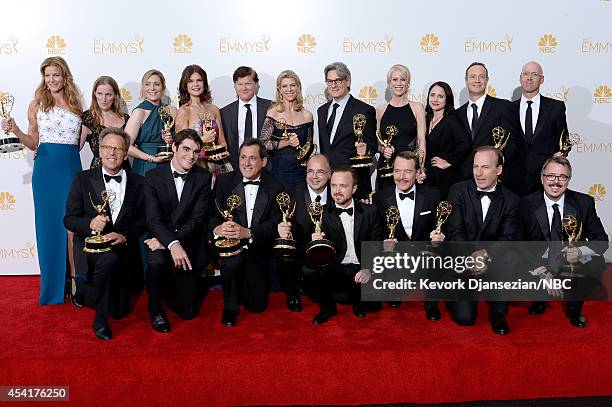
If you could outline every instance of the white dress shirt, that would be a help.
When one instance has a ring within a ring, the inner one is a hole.
[[[259,185],[253,185],[249,184],[244,186],[245,194],[245,203],[247,218],[247,227],[251,229],[251,223],[253,214],[254,206],[256,199],[258,191]],[[242,182],[246,182],[251,181],[243,177]],[[260,176],[257,179],[251,180],[259,182],[260,180]]]
[[[104,177],[104,175],[111,175],[102,167],[103,180],[105,185],[105,189],[112,190],[115,194],[115,199],[111,202],[109,202],[109,209],[113,223],[115,223],[122,206],[125,194],[125,190],[127,181],[127,177],[125,172],[122,168],[115,176],[121,176],[121,182],[119,183],[112,179],[107,182]]]
[[[249,102],[245,102],[239,98],[238,101],[238,147],[244,142],[245,124],[247,109],[245,106],[246,103],[250,103],[250,109],[252,113],[252,138],[258,138],[257,119],[257,97],[255,94]]]
[[[355,212],[354,203],[351,199],[351,202],[349,206],[343,209],[353,208],[353,215],[349,215],[349,214],[345,212],[341,213],[339,217],[340,217],[345,235],[345,239],[347,244],[346,252],[344,258],[341,263],[344,264],[359,264],[355,249],[354,232],[354,222]]]
[[[563,213],[564,201],[565,195],[562,195],[558,201],[552,201],[544,192],[543,194],[547,212],[549,229],[550,230],[552,224],[552,220],[554,212],[553,206],[554,204],[558,204],[559,206],[559,210],[561,219],[563,219]]]
[[[412,236],[412,232],[414,216],[415,205],[416,195],[416,187],[414,184],[411,189],[405,193],[409,193],[413,190],[415,195],[415,200],[411,199],[407,197],[402,200],[399,194],[403,192],[396,187],[395,190],[395,196],[399,211],[402,224],[407,235],[411,240]]]
[[[181,174],[187,174],[184,172],[178,171],[173,165],[171,160],[170,162],[171,175],[173,178],[177,194],[178,201],[180,202],[184,185],[185,181],[180,177],[174,177],[174,173],[175,171]]]
[[[320,194],[318,194],[307,185],[307,189],[312,203],[316,201],[316,197],[319,196],[321,197],[320,202],[321,205],[325,205],[327,202],[327,185],[325,188]]]
[[[483,223],[485,219],[489,209],[491,203],[491,199],[487,196],[483,196],[481,199],[482,217],[482,219]],[[477,188],[477,191],[492,192],[496,191],[496,183],[493,187],[487,190],[486,191],[479,188]]]
[[[468,100],[467,113],[467,117],[468,123],[471,130],[473,111],[472,104],[476,104],[478,113],[478,118],[479,120],[482,115],[482,111],[484,103],[486,97],[486,93],[483,95],[475,101]]]
[[[524,98],[526,97],[521,95],[520,104],[520,118],[521,126],[523,130],[523,134],[527,133],[526,132],[525,125],[525,120],[527,108],[528,106],[526,101],[530,100],[534,103],[531,104],[532,112],[532,134],[534,134],[538,118],[540,105],[540,95],[539,93],[531,99]]]
[[[327,123],[333,112],[333,104],[338,103],[339,105],[336,111],[336,114],[334,122],[331,133],[329,136],[330,140],[329,141],[330,145],[331,145],[335,136],[340,120],[342,116],[347,103],[349,99],[350,95],[348,92],[345,96],[338,100],[333,99],[329,107],[326,122]]]

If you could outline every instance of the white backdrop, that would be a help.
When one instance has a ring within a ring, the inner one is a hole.
[[[181,71],[188,64],[197,63],[207,71],[215,103],[221,107],[235,99],[231,76],[237,65],[253,66],[260,74],[260,96],[273,99],[276,74],[289,67],[301,76],[307,108],[314,112],[324,101],[323,67],[329,62],[344,61],[353,72],[352,95],[374,105],[385,102],[387,69],[395,63],[406,64],[412,71],[411,99],[423,102],[430,83],[441,79],[453,86],[457,107],[467,99],[463,78],[465,67],[474,60],[484,62],[490,70],[489,94],[516,100],[519,74],[524,62],[535,59],[543,65],[545,76],[542,94],[566,101],[569,130],[581,134],[582,141],[569,156],[575,168],[571,187],[593,195],[607,231],[612,233],[612,196],[606,194],[612,187],[612,108],[612,35],[607,22],[612,18],[612,2],[608,0],[559,1],[504,1],[474,0],[467,2],[443,1],[292,1],[174,1],[161,3],[111,0],[95,3],[68,0],[7,2],[3,4],[0,28],[0,90],[16,96],[13,115],[22,129],[27,129],[26,109],[40,80],[39,65],[49,55],[62,55],[68,62],[88,107],[93,81],[100,75],[112,75],[118,82],[130,111],[138,102],[140,76],[148,69],[157,68],[165,74],[174,104]],[[0,155],[0,274],[38,274],[31,187],[32,152]],[[82,152],[83,167],[88,168],[92,153],[86,145]]]

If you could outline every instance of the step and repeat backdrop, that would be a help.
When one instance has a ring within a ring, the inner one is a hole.
[[[356,0],[322,1],[190,1],[178,0],[163,3],[109,0],[95,5],[78,1],[14,1],[3,3],[0,30],[0,91],[15,96],[12,114],[22,129],[27,129],[26,109],[41,78],[39,67],[42,59],[59,54],[67,60],[83,96],[84,108],[89,106],[93,83],[99,75],[110,75],[118,81],[126,109],[130,112],[139,102],[141,74],[152,67],[161,70],[167,79],[169,100],[176,105],[178,80],[185,65],[199,64],[207,71],[215,105],[221,107],[235,99],[231,73],[240,65],[254,66],[260,77],[259,96],[274,99],[276,75],[285,69],[295,70],[301,78],[306,107],[312,111],[325,102],[323,66],[334,61],[345,61],[352,73],[352,95],[377,106],[390,97],[385,78],[389,67],[398,62],[409,67],[412,74],[410,99],[424,103],[430,83],[443,79],[453,87],[457,108],[468,99],[463,77],[466,66],[475,60],[485,63],[490,71],[488,94],[512,100],[520,98],[519,77],[523,63],[532,60],[540,62],[546,75],[541,94],[566,102],[569,131],[580,134],[581,140],[569,156],[575,168],[570,187],[593,196],[608,233],[612,233],[612,36],[607,23],[612,17],[612,0],[557,1],[504,1],[474,0],[469,2],[439,1],[367,1]],[[38,274],[31,182],[33,157],[30,150],[0,155],[0,274]],[[91,156],[88,145],[81,152],[83,167],[88,168]]]

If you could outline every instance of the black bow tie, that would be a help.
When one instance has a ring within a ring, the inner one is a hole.
[[[487,191],[479,191],[477,190],[476,192],[479,198],[481,199],[486,196],[492,201],[495,195],[495,191],[485,192]]]
[[[122,176],[120,175],[113,176],[106,174],[104,174],[104,178],[107,183],[111,181],[109,180],[114,180],[118,183],[121,183],[122,179]]]
[[[173,171],[173,174],[174,178],[182,178],[183,181],[186,181],[188,176],[188,173],[180,173],[176,171]]]
[[[338,215],[341,215],[342,213],[346,213],[351,216],[353,215],[353,207],[349,207],[351,208],[345,208],[347,209],[341,208],[336,208]]]
[[[402,201],[407,197],[411,199],[411,200],[415,200],[414,199],[415,194],[414,191],[411,191],[407,193],[399,193],[399,196]]]
[[[243,186],[252,185],[256,185],[257,187],[260,183],[260,181],[243,181]]]

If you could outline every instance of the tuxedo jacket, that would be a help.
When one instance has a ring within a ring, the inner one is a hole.
[[[239,148],[238,117],[239,101],[237,100],[220,109],[221,115],[222,125],[227,144],[230,160],[233,168],[237,170],[239,159]],[[257,97],[257,134],[252,135],[255,137],[259,137],[268,108],[270,107],[271,101],[263,98]]]
[[[102,191],[106,189],[102,172],[102,167],[98,167],[79,172],[75,175],[67,201],[64,222],[65,227],[74,233],[74,248],[76,269],[80,274],[84,274],[88,268],[86,255],[82,252],[85,238],[91,236],[90,221],[99,214],[92,206],[91,199],[96,205],[103,204],[100,195]],[[107,208],[110,220],[101,234],[116,232],[126,237],[127,245],[117,246],[114,250],[121,251],[121,257],[132,270],[141,269],[141,265],[138,244],[139,238],[145,233],[144,200],[143,191],[144,177],[129,171],[124,171],[127,177],[124,198],[117,218],[114,223]]]
[[[395,238],[399,241],[429,241],[431,231],[435,229],[436,223],[436,209],[440,199],[440,193],[438,189],[426,185],[416,184],[415,201],[412,229],[412,239],[407,235],[401,217],[395,229]],[[398,208],[395,191],[396,187],[393,185],[375,194],[373,201],[378,211],[379,221],[385,231],[383,238],[388,238],[389,234],[389,229],[386,222],[386,212],[389,207],[394,206]]]
[[[308,206],[312,203],[307,184],[305,183],[296,185],[290,192],[291,201],[295,203],[295,215],[292,221],[292,233],[294,238],[300,245],[304,245],[310,242],[312,233],[314,232],[314,225],[313,225],[308,212]],[[326,195],[326,204],[324,208],[330,203],[332,202],[331,192],[331,188],[328,184]]]
[[[276,196],[285,189],[283,185],[268,171],[261,172],[260,181],[254,205],[250,228],[252,243],[245,239],[244,243],[252,247],[269,248],[278,236],[277,226],[282,220],[281,212],[276,201]],[[233,194],[239,196],[242,204],[232,212],[234,221],[244,227],[248,227],[248,222],[246,208],[245,190],[242,182],[244,177],[239,170],[222,174],[217,177],[215,184],[215,199],[222,211],[227,209],[226,199]],[[215,206],[210,218],[210,231],[225,221]]]
[[[172,241],[178,240],[187,253],[194,267],[204,266],[208,262],[207,245],[208,240],[206,224],[206,218],[212,205],[212,193],[211,188],[212,176],[209,171],[195,165],[190,170],[182,191],[181,197],[179,201],[170,164],[166,163],[148,171],[145,177],[145,189],[146,221],[151,237],[155,237],[167,248]]]
[[[366,117],[366,123],[363,131],[364,141],[367,145],[368,155],[372,155],[377,151],[376,128],[376,113],[374,107],[350,95],[339,122],[332,142],[330,145],[330,136],[327,131],[327,117],[329,108],[333,100],[319,107],[317,111],[320,149],[321,153],[327,156],[332,166],[339,165],[350,165],[350,157],[356,156],[356,150],[355,143],[357,140],[354,134],[353,125],[353,117],[358,114],[364,114]]]
[[[521,125],[520,108],[520,99],[511,103],[513,115],[515,122],[515,126],[523,140],[523,150],[520,156],[522,159],[521,165],[524,166],[524,172],[525,192],[533,192],[541,189],[540,174],[543,165],[545,161],[559,151],[559,142],[561,134],[564,130],[567,131],[566,110],[564,102],[560,101],[540,95],[540,105],[537,122],[534,130],[532,140],[527,140]]]

